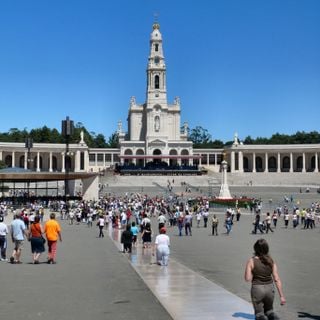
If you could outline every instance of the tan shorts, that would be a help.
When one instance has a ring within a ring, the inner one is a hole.
[[[24,241],[22,240],[16,240],[14,241],[15,247],[16,252],[17,250],[21,250],[23,247],[23,245]]]

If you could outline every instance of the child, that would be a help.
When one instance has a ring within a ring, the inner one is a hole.
[[[133,245],[136,246],[137,244],[137,238],[139,231],[138,227],[137,227],[135,222],[132,222],[131,227],[131,231],[133,235]]]

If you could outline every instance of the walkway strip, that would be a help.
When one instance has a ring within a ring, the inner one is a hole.
[[[151,249],[144,249],[138,246],[128,258],[132,266],[171,316],[175,320],[192,320],[190,319],[212,320],[255,319],[252,306],[250,303],[210,281],[201,275],[193,271],[170,257],[169,264],[167,267],[158,266],[155,262],[155,258],[151,255]],[[119,249],[122,250],[122,246],[120,242],[121,230],[109,228],[109,235]]]

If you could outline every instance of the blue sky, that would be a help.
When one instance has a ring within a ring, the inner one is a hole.
[[[147,60],[149,52],[149,40],[155,12],[159,14],[167,71],[168,102],[172,103],[175,96],[180,96],[182,109],[181,122],[188,121],[190,128],[201,126],[209,131],[213,138],[226,142],[233,139],[234,132],[238,132],[239,138],[252,137],[269,137],[274,133],[292,134],[298,131],[319,131],[320,101],[320,0],[163,0],[159,1],[143,0],[1,0],[0,5],[0,107],[1,113],[0,132],[5,132],[12,128],[29,130],[45,126],[61,130],[61,120],[68,116],[76,122],[80,122],[91,132],[104,134],[107,139],[117,128],[117,121],[122,119],[125,129],[130,97],[135,96],[138,103],[145,102]]]

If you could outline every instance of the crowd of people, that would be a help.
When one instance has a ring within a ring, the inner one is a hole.
[[[36,203],[20,210],[13,210],[13,220],[9,226],[5,225],[4,218],[8,213],[8,207],[4,204],[0,204],[0,238],[1,260],[14,264],[21,264],[22,250],[25,246],[26,240],[30,240],[30,245],[33,265],[41,263],[41,258],[47,247],[47,258],[43,263],[56,264],[57,245],[58,240],[62,241],[61,228],[56,216],[70,225],[86,225],[90,228],[97,225],[98,238],[104,238],[104,231],[107,225],[114,229],[120,230],[121,234],[122,252],[129,255],[141,245],[143,252],[147,251],[156,258],[156,263],[161,266],[167,266],[169,262],[170,250],[170,238],[167,232],[168,227],[175,231],[178,237],[193,235],[193,228],[207,228],[212,236],[218,236],[224,228],[226,236],[232,234],[234,225],[240,223],[242,214],[240,208],[228,208],[223,216],[218,218],[218,214],[210,212],[209,201],[204,198],[199,198],[197,202],[185,202],[173,197],[151,197],[139,194],[133,194],[120,197],[113,196],[102,198],[97,201],[77,201],[66,203],[61,200],[47,204],[50,216],[47,221],[44,216],[44,206]],[[254,246],[254,256],[248,260],[245,270],[245,280],[252,282],[251,295],[256,319],[278,319],[273,310],[274,291],[273,284],[278,289],[281,305],[286,302],[276,264],[269,255],[269,247],[265,239],[259,239]],[[273,233],[279,226],[280,220],[282,229],[301,229],[312,230],[320,221],[320,203],[312,203],[309,208],[289,207],[285,205],[276,207],[272,212],[264,211],[261,206],[252,214],[253,234]],[[13,250],[8,260],[6,250],[10,236],[13,244]]]

